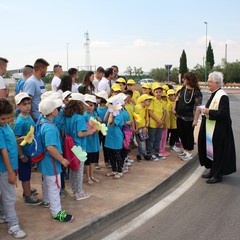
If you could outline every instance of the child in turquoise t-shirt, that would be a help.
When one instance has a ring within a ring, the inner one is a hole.
[[[1,97],[0,102],[0,156],[0,219],[2,223],[7,222],[8,224],[8,233],[12,235],[16,238],[22,238],[26,236],[26,233],[20,228],[18,219],[15,208],[16,200],[15,183],[16,185],[16,172],[18,168],[18,156],[17,145],[14,134],[11,128],[8,123],[8,121],[13,111],[13,107],[12,106],[7,99]]]
[[[95,182],[99,182],[99,180],[98,179],[94,177],[94,169],[95,165],[98,161],[100,148],[100,144],[98,132],[95,128],[96,131],[92,134],[87,136],[86,138],[87,142],[86,147],[87,157],[87,161],[85,161],[85,170],[87,178],[87,183],[90,185],[94,183]],[[84,114],[85,119],[87,123],[87,128],[90,129],[94,127],[92,126],[91,125],[90,119],[92,116],[92,118],[101,122],[101,118],[97,116],[97,112],[95,110],[97,102],[95,96],[87,94],[85,94],[85,100],[88,105]]]
[[[85,103],[83,94],[79,93],[72,93],[69,99],[69,103],[67,105],[65,109],[64,116],[65,114],[65,120],[64,135],[72,137],[76,146],[80,146],[86,152],[86,136],[93,134],[95,131],[95,129],[91,129],[87,130],[86,121],[84,117],[85,106],[89,106]],[[76,200],[80,200],[85,199],[90,197],[89,193],[83,191],[83,181],[84,163],[81,162],[79,170],[74,170],[70,169],[69,174],[69,178],[72,190],[72,195]]]
[[[24,146],[20,146],[20,142],[19,140],[18,147],[18,171],[19,179],[22,183],[23,192],[25,203],[28,205],[39,205],[43,202],[36,198],[35,198],[31,191],[30,183],[31,177],[31,172],[32,164],[31,164],[29,148],[30,145],[27,142]],[[14,123],[13,131],[17,139],[26,136],[29,131],[31,126],[34,127],[34,122],[32,118],[29,113],[30,113],[31,109],[31,100],[30,96],[26,93],[25,92],[21,92],[15,96],[15,101],[16,105],[20,112]]]
[[[58,114],[58,108],[62,105],[62,101],[58,99],[56,100],[48,98],[41,101],[39,105],[39,110],[42,114],[42,118],[38,121],[41,125],[40,131],[42,139],[43,144],[46,148],[46,152],[43,159],[38,163],[38,168],[43,176],[43,181],[42,185],[43,193],[43,198],[44,202],[50,203],[50,210],[52,215],[52,219],[56,221],[64,222],[68,222],[72,221],[73,217],[72,215],[66,213],[66,211],[62,210],[60,196],[60,186],[61,184],[60,175],[62,171],[61,164],[67,168],[69,161],[62,156],[62,148],[60,139],[60,135],[59,131],[55,125],[52,121]]]

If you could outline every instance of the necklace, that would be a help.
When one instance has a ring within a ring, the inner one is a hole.
[[[184,101],[187,105],[188,104],[191,102],[193,96],[194,90],[195,89],[192,89],[191,96],[189,101],[186,101],[186,96],[187,88],[186,86],[184,93]]]

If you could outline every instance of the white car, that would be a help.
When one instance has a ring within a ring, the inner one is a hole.
[[[155,82],[154,79],[147,78],[145,79],[141,79],[140,82],[141,86],[142,85],[146,83],[150,83],[151,84]]]

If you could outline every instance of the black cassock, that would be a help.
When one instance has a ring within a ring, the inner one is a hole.
[[[201,165],[211,169],[210,171],[214,177],[218,177],[223,175],[227,175],[236,172],[236,156],[234,138],[232,128],[232,123],[230,115],[229,99],[227,95],[223,95],[220,100],[218,110],[209,110],[209,120],[216,120],[215,128],[213,134],[212,143],[213,141],[213,161],[207,158],[206,151],[206,117],[202,115],[202,122],[200,128],[198,139],[198,144],[199,160]],[[209,108],[211,102],[217,91],[216,91],[211,94],[209,99],[206,104],[206,108]]]

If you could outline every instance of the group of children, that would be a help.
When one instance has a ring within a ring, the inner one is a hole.
[[[35,189],[31,189],[30,181],[32,164],[30,160],[29,143],[22,147],[20,144],[29,131],[35,124],[30,115],[31,111],[31,98],[26,92],[21,92],[15,96],[15,102],[19,112],[12,129],[8,123],[13,111],[13,107],[6,98],[0,99],[0,182],[1,189],[0,214],[0,223],[8,222],[8,233],[19,239],[26,235],[24,231],[20,229],[15,209],[16,196],[14,188],[17,172],[22,185],[25,203],[31,205],[42,205],[50,208],[53,221],[70,222],[74,217],[61,208],[60,190],[64,188],[64,172],[72,159],[66,159],[63,151],[64,139],[69,135],[73,140],[75,146],[80,146],[83,151],[87,153],[87,160],[80,163],[77,169],[69,169],[69,179],[72,191],[71,195],[77,200],[89,198],[90,194],[83,190],[83,176],[85,171],[87,184],[91,185],[100,181],[94,176],[94,170],[99,168],[99,153],[102,145],[104,159],[106,166],[111,166],[112,170],[105,175],[114,179],[121,179],[133,160],[128,159],[129,144],[135,137],[138,149],[136,158],[139,162],[143,159],[157,161],[169,155],[165,148],[169,131],[170,133],[169,145],[175,152],[180,150],[175,144],[178,140],[176,121],[176,117],[173,111],[175,105],[176,93],[166,85],[162,86],[156,82],[151,85],[147,83],[142,86],[142,96],[135,88],[135,82],[131,79],[127,81],[123,78],[119,78],[111,87],[112,93],[110,97],[103,91],[98,92],[93,95],[67,92],[61,93],[48,91],[42,94],[39,109],[40,115],[36,124],[40,124],[40,131],[43,145],[46,149],[44,158],[36,165],[42,174],[42,201],[34,197]],[[106,124],[107,128],[106,134],[98,130],[91,121],[92,119]]]

